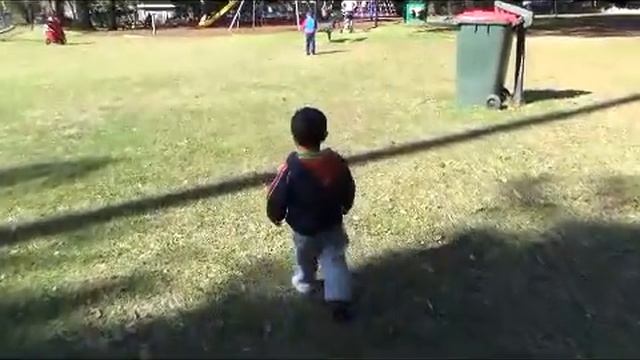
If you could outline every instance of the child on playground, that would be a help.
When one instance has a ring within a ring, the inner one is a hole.
[[[291,130],[297,150],[289,154],[284,164],[279,167],[277,176],[269,187],[267,199],[267,215],[274,224],[279,225],[285,219],[293,231],[293,238],[296,260],[295,270],[291,280],[294,288],[302,294],[311,294],[318,283],[316,277],[319,264],[324,276],[324,300],[331,307],[334,319],[338,321],[348,320],[350,316],[350,305],[352,298],[351,274],[346,261],[346,250],[348,243],[348,238],[343,227],[343,217],[352,207],[355,194],[355,184],[346,161],[337,153],[329,148],[321,149],[321,143],[327,138],[327,120],[324,114],[316,108],[305,107],[296,111],[291,120]]]
[[[310,12],[307,12],[304,20],[302,24],[302,28],[304,32],[305,36],[305,46],[307,55],[315,55],[316,51],[315,37],[317,29],[317,23]]]

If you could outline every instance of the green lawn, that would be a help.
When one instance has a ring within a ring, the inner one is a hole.
[[[640,83],[638,39],[533,38],[528,42],[527,89],[578,90],[589,93],[575,98],[548,99],[549,91],[530,92],[536,101],[522,108],[498,112],[454,108],[455,37],[450,33],[422,32],[399,26],[387,26],[373,31],[341,36],[349,41],[329,44],[319,37],[320,57],[304,57],[299,33],[186,38],[170,37],[144,38],[69,34],[71,47],[44,46],[35,34],[21,34],[0,45],[0,356],[61,355],[158,357],[175,356],[466,356],[639,356],[640,336],[640,127],[637,120],[640,98],[588,112],[585,107],[635,94]],[[358,279],[358,318],[348,326],[334,325],[321,305],[299,298],[288,288],[292,261],[289,229],[270,226],[264,213],[264,187],[254,180],[240,186],[196,192],[183,191],[257,172],[272,171],[293,147],[288,130],[291,112],[307,103],[323,108],[331,120],[328,145],[350,156],[461,132],[581,109],[580,113],[552,121],[531,121],[531,126],[415,147],[419,150],[352,164],[358,187],[355,208],[345,221],[352,243],[350,258]],[[41,224],[73,211],[76,215]]]

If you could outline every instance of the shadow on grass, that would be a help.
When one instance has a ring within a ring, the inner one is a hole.
[[[632,208],[636,210],[640,209],[640,177],[628,175],[616,175],[600,180],[597,192],[597,196],[600,201],[599,207],[604,211],[609,212],[622,208]]]
[[[317,56],[329,55],[343,53],[348,52],[347,50],[337,49],[336,50],[332,50],[320,51],[317,52],[316,55]]]
[[[333,43],[351,43],[360,42],[364,41],[368,39],[367,37],[360,37],[356,38],[346,38],[334,39],[330,41]]]
[[[64,45],[69,46],[74,46],[91,45],[95,43],[96,42],[90,41],[71,41],[73,42],[68,42]]]
[[[282,264],[257,264],[243,272],[237,282],[221,300],[170,319],[157,319],[140,325],[124,337],[104,339],[101,347],[92,346],[83,333],[65,343],[35,344],[17,355],[36,355],[128,357],[145,355],[151,357],[319,357],[497,357],[636,357],[640,352],[640,304],[637,300],[640,295],[640,225],[586,221],[567,221],[558,223],[541,233],[510,233],[491,228],[470,229],[446,236],[446,245],[391,253],[370,260],[356,270],[361,287],[356,318],[351,324],[339,325],[331,322],[322,305],[301,299],[291,292],[277,293],[251,288],[267,282],[287,283],[288,268]],[[247,285],[242,291],[239,283]]]
[[[47,346],[51,353],[30,348],[31,342],[39,333],[38,329],[53,321],[72,321],[71,316],[76,313],[80,319],[93,317],[97,321],[105,315],[96,307],[99,303],[129,294],[138,294],[149,292],[156,284],[150,281],[148,274],[134,274],[128,276],[89,281],[82,283],[70,284],[64,287],[49,289],[45,292],[33,292],[25,291],[4,293],[0,302],[0,349],[0,357],[4,358],[17,356],[21,354],[37,352],[39,357],[56,357],[56,350],[65,353],[69,351],[67,347],[69,333],[47,333],[42,345]],[[92,342],[102,336],[99,331],[93,332],[83,332],[82,344],[91,346]],[[80,323],[72,323],[79,329],[83,327]]]
[[[574,98],[592,93],[589,91],[568,89],[568,90],[541,89],[540,89],[533,89],[529,90],[524,90],[524,98],[526,103],[531,103],[543,101],[548,100],[565,99]]]
[[[455,25],[446,25],[442,24],[444,25],[430,25],[418,28],[418,29],[413,32],[419,34],[426,33],[449,33],[456,32],[457,30],[457,26]]]
[[[584,15],[576,17],[555,17],[539,18],[535,19],[529,34],[535,36],[566,36],[589,37],[633,37],[640,36],[640,15]]]
[[[166,193],[104,206],[99,208],[83,210],[32,221],[13,224],[4,223],[0,227],[0,246],[28,240],[38,236],[46,236],[79,229],[89,225],[108,221],[121,217],[130,216],[158,209],[183,205],[192,201],[224,195],[267,184],[275,176],[275,172],[253,172],[230,179]],[[410,154],[481,138],[498,133],[504,133],[523,129],[527,127],[571,119],[576,116],[595,112],[640,101],[640,93],[626,96],[574,109],[527,117],[509,122],[452,134],[436,138],[412,142],[373,150],[346,157],[350,165],[359,165]]]
[[[29,42],[45,44],[44,40],[39,39],[23,38],[11,37],[7,37],[3,39],[0,39],[0,41],[9,42]]]
[[[415,234],[424,246],[385,254],[371,258],[354,269],[357,282],[356,318],[349,324],[335,324],[321,303],[300,297],[291,290],[282,290],[289,282],[291,264],[281,258],[258,260],[240,271],[223,289],[209,295],[210,303],[168,317],[137,319],[134,324],[86,323],[65,323],[66,336],[40,341],[27,334],[28,326],[61,317],[83,304],[91,305],[101,298],[126,293],[147,293],[160,282],[133,276],[72,291],[63,290],[51,296],[24,294],[20,299],[14,294],[0,300],[0,313],[4,331],[0,335],[0,357],[106,357],[110,358],[199,357],[482,357],[636,357],[640,352],[640,301],[640,224],[570,217],[550,216],[543,230],[507,231],[488,226],[468,227],[446,235]],[[535,204],[547,202],[561,209],[560,199],[545,195],[544,187],[552,183],[551,176],[514,178],[500,189],[499,194],[520,193],[499,204],[493,220],[503,219],[517,208],[524,207],[536,211]],[[599,210],[601,196],[640,201],[640,178],[615,176],[591,179],[596,186],[594,208]],[[16,318],[21,314],[29,314],[28,318]]]
[[[107,157],[92,157],[75,160],[46,162],[5,168],[0,168],[0,188],[13,186],[22,183],[42,179],[42,186],[56,186],[68,181],[72,181],[89,173],[106,166],[115,161]]]

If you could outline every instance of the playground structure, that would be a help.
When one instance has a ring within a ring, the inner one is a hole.
[[[15,28],[14,23],[13,25],[11,14],[7,12],[5,12],[1,7],[0,10],[0,34],[4,34],[9,32]]]
[[[241,22],[246,24],[251,23],[251,27],[270,25],[294,25],[298,26],[305,13],[309,11],[313,13],[320,22],[334,21],[341,16],[341,1],[300,0],[294,1],[270,2],[262,0],[230,0],[221,8],[204,14],[200,19],[198,27],[210,27],[222,24],[227,25],[227,19],[229,32],[235,27],[239,27]],[[376,0],[374,1],[352,1],[356,4],[356,9],[353,14],[353,19],[367,19],[377,22],[378,18],[396,17],[396,10],[392,0]],[[324,14],[326,9],[329,14]]]
[[[237,0],[231,0],[221,9],[216,13],[215,13],[210,16],[208,14],[204,14],[200,20],[198,26],[203,27],[209,27],[213,25],[219,18],[223,16],[232,8],[240,2]],[[244,0],[241,1],[244,3]],[[255,4],[255,0],[253,3]]]

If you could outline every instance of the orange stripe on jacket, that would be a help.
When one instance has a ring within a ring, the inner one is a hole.
[[[274,190],[282,179],[288,168],[286,163],[282,163],[278,168],[278,171],[276,176],[269,187],[267,198],[271,197],[272,194]]]

